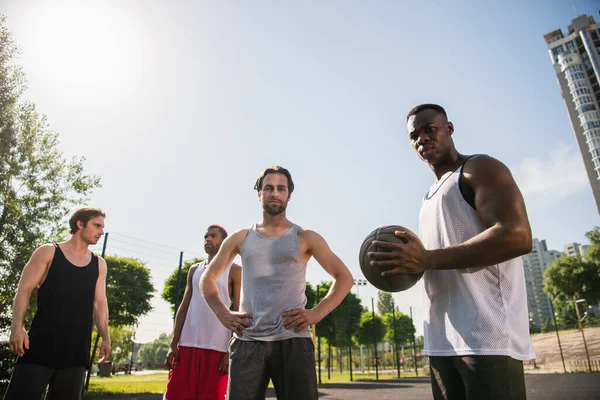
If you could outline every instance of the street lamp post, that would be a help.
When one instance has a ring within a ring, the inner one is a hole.
[[[578,322],[579,329],[581,333],[587,358],[588,367],[588,371],[592,373],[591,363],[590,359],[587,345],[584,333],[583,325],[582,323],[583,319],[587,316],[587,312],[586,312],[583,318],[581,317],[578,305],[578,303],[585,302],[585,299],[577,299],[574,295],[574,303],[575,305]]]
[[[553,305],[552,301],[550,301],[550,306],[551,308],[554,325],[557,338],[562,362],[564,372],[567,373],[563,354],[562,347],[558,330],[558,327],[556,319],[556,314]]]
[[[367,280],[363,279],[354,279],[354,285],[356,286],[357,290],[357,297],[359,297],[359,286],[366,286],[367,284]]]
[[[359,297],[359,286],[366,286],[367,284],[367,280],[363,279],[354,279],[354,285],[356,286],[357,290],[357,297]],[[360,366],[363,373],[364,373],[363,355],[362,350],[362,345],[360,345]]]

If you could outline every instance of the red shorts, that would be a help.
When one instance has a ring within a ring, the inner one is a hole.
[[[224,400],[227,387],[228,375],[220,375],[218,369],[222,358],[227,353],[212,350],[190,347],[179,347],[179,361],[175,368],[170,370],[167,385],[165,396],[166,400]]]

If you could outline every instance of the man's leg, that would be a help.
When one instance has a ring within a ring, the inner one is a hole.
[[[431,379],[433,396],[435,400],[457,400],[466,399],[466,395],[465,388],[460,375],[455,365],[455,359],[459,357],[450,357],[433,356],[429,357],[430,363]]]
[[[49,388],[46,400],[80,400],[84,382],[86,367],[74,367],[72,368],[56,369],[49,383]]]
[[[199,365],[195,364],[193,358],[193,347],[178,346],[179,354],[178,362],[175,368],[170,369],[167,384],[167,388],[163,398],[170,400],[186,400],[195,396],[195,387],[196,381],[195,377],[199,374]]]
[[[277,342],[273,342],[274,349],[269,361],[269,371],[272,378],[276,393],[278,399],[293,400],[317,400],[318,396],[314,352],[314,346],[310,338],[294,338]]]
[[[465,356],[457,358],[456,366],[465,384],[467,399],[512,400],[517,400],[526,399],[526,393],[523,366],[523,362],[507,356]]]
[[[229,348],[230,358],[230,363],[228,383],[227,400],[264,400],[269,380],[266,366],[267,346],[271,342],[247,341],[240,340],[233,338]]]
[[[197,383],[196,399],[207,400],[224,400],[227,388],[228,374],[220,375],[219,368],[223,357],[228,357],[227,353],[220,352],[215,350],[197,348],[193,350],[198,354],[199,372],[196,377]]]
[[[41,399],[54,371],[54,369],[39,365],[33,364],[17,364],[13,372],[4,400],[37,400]]]

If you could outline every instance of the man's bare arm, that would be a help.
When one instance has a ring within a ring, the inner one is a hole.
[[[100,348],[100,352],[101,358],[99,362],[107,360],[110,354],[110,344],[111,346],[108,324],[108,319],[109,313],[106,294],[106,284],[107,266],[105,260],[98,256],[98,271],[99,273],[96,284],[94,298],[93,315],[95,323],[102,341]]]
[[[240,334],[243,329],[251,324],[243,319],[251,317],[249,315],[229,310],[221,300],[219,294],[217,284],[217,280],[223,273],[228,265],[232,263],[234,259],[239,253],[241,247],[248,233],[248,229],[243,229],[232,234],[224,240],[217,254],[208,266],[200,281],[200,289],[206,302],[225,327]]]
[[[13,353],[22,356],[25,350],[29,348],[29,339],[24,327],[24,320],[29,304],[31,294],[35,288],[39,285],[46,274],[54,256],[54,245],[47,244],[42,246],[35,250],[22,272],[19,283],[18,288],[13,301],[13,315],[11,327],[10,342],[10,348]]]
[[[184,323],[186,318],[192,296],[193,290],[193,284],[192,279],[194,274],[198,267],[196,264],[189,269],[187,276],[186,282],[186,286],[184,292],[183,298],[177,310],[174,325],[173,336],[171,342],[171,346],[177,346],[179,342]]]
[[[378,246],[392,251],[371,253],[372,264],[381,267],[397,267],[382,274],[385,275],[420,272],[426,269],[460,269],[476,267],[484,267],[500,263],[530,252],[532,247],[532,234],[522,195],[508,168],[499,161],[487,156],[478,156],[467,162],[463,170],[465,182],[473,189],[476,212],[486,227],[484,231],[461,244],[436,250],[426,250],[418,238],[407,233],[397,233],[397,235],[408,240],[409,244],[397,244],[378,241],[373,242]]]
[[[193,290],[192,283],[193,276],[198,266],[194,265],[188,271],[183,298],[180,305],[177,310],[174,325],[173,335],[166,358],[166,364],[168,368],[176,368],[179,361],[179,352],[178,345],[180,340],[181,334],[191,299]]]
[[[353,278],[349,270],[337,255],[335,255],[326,242],[320,235],[313,231],[305,230],[303,235],[310,252],[315,259],[322,267],[334,280],[330,289],[326,296],[322,299],[318,305],[311,310],[293,310],[282,314],[286,319],[284,325],[286,329],[292,329],[299,331],[310,325],[314,325],[320,321],[340,304],[351,289],[353,284]]]
[[[232,286],[232,291],[231,295],[232,303],[232,311],[239,311],[240,303],[241,286],[242,274],[242,267],[236,264],[233,264],[230,270],[229,276],[231,280]]]

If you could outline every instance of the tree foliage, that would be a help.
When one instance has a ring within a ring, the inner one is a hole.
[[[585,299],[588,305],[596,305],[600,300],[600,263],[590,261],[586,258],[572,257],[564,256],[559,259],[555,260],[552,265],[547,268],[544,275],[544,290],[552,299],[558,310],[564,309],[566,305],[572,303],[574,299]]]
[[[359,328],[362,309],[360,300],[352,293],[348,293],[341,303],[336,308],[317,324],[317,334],[327,340],[330,345],[338,348],[345,347],[351,344],[353,335]],[[321,282],[319,285],[319,299],[324,299],[333,282]]]
[[[382,291],[378,291],[377,298],[377,311],[379,315],[383,315],[394,312],[394,304],[392,294],[388,292]]]
[[[354,336],[357,342],[362,345],[372,345],[382,341],[386,331],[381,317],[378,315],[373,316],[373,312],[366,312],[361,315],[359,328]]]
[[[150,270],[139,260],[130,258],[114,256],[106,256],[105,260],[107,264],[107,295],[110,323],[111,326],[132,326],[137,324],[140,317],[147,314],[152,308],[150,301],[155,290],[151,280]]]
[[[174,313],[183,298],[184,293],[187,281],[187,277],[189,270],[193,265],[205,260],[201,258],[196,258],[184,262],[181,269],[181,273],[179,276],[179,269],[177,266],[175,269],[167,279],[165,283],[161,297],[171,305],[171,311]]]
[[[116,363],[120,363],[126,360],[131,353],[134,340],[134,332],[131,327],[123,326],[109,326],[109,330],[111,341],[111,352],[110,359]],[[94,355],[92,364],[96,364],[99,358],[98,350]],[[95,338],[98,333],[95,330],[92,335],[92,343],[94,342]]]
[[[0,331],[6,331],[10,323],[11,306],[21,271],[32,253],[39,245],[52,240],[64,231],[65,216],[76,205],[84,203],[93,189],[99,186],[100,178],[84,173],[83,158],[67,160],[59,148],[58,134],[50,129],[45,117],[37,112],[34,105],[20,99],[26,87],[24,74],[14,62],[18,50],[6,25],[6,18],[0,15],[0,311]],[[36,305],[32,302],[31,312]]]
[[[397,311],[395,314],[389,313],[383,315],[383,321],[385,328],[385,341],[392,343],[394,343],[394,322],[395,320],[396,334],[396,344],[399,345],[406,343],[413,340],[416,331],[413,322],[410,317]]]
[[[585,260],[595,263],[600,263],[600,228],[595,226],[593,230],[586,233],[586,236],[590,242],[590,244],[587,249],[585,256]]]
[[[140,349],[138,355],[138,360],[146,364],[149,363],[153,365],[157,364],[161,364],[165,362],[166,357],[169,347],[171,339],[171,336],[163,333],[155,340],[151,342],[144,344]]]

